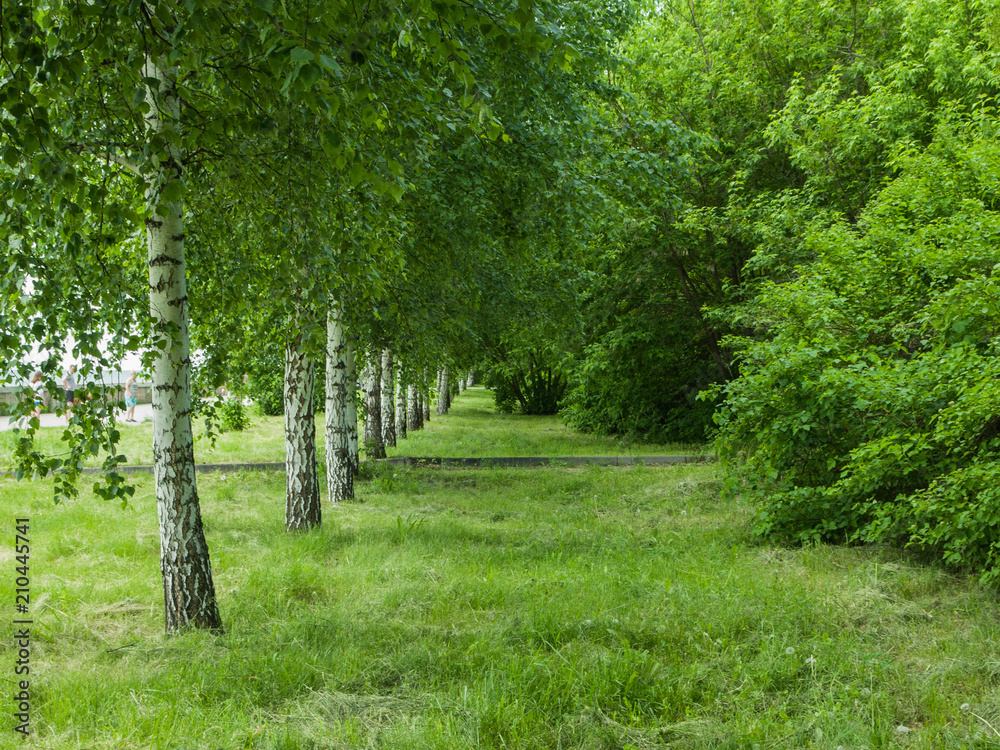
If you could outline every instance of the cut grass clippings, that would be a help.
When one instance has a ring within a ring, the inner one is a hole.
[[[1000,653],[995,592],[885,549],[824,546],[788,550],[759,544],[747,533],[751,508],[721,499],[716,466],[502,470],[388,469],[359,484],[359,502],[324,508],[323,529],[295,536],[283,532],[283,476],[272,474],[208,475],[198,479],[225,633],[164,636],[153,480],[139,475],[136,495],[127,511],[87,496],[70,505],[51,505],[49,484],[0,480],[0,501],[12,539],[14,516],[30,515],[32,547],[32,725],[37,736],[20,746],[65,750],[127,748],[746,748],[994,748],[1000,710]],[[0,597],[13,602],[14,554],[9,545],[0,548]],[[11,677],[16,653],[8,630],[0,648]]]

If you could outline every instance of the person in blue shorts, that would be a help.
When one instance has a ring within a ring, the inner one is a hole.
[[[134,411],[136,406],[138,389],[137,380],[137,373],[133,369],[125,385],[125,401],[127,409],[126,418],[126,422],[137,422],[134,418]]]
[[[44,404],[44,385],[42,382],[42,372],[36,370],[31,377],[30,384],[34,392],[34,404],[35,408],[30,415],[36,418],[40,417],[42,408]]]

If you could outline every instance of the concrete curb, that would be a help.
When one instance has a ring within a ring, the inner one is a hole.
[[[689,463],[712,462],[716,460],[713,455],[655,455],[649,456],[529,457],[495,457],[471,458],[457,457],[453,458],[429,457],[398,457],[382,459],[378,462],[394,466],[446,466],[502,468],[548,466],[557,465],[581,466],[585,465],[618,466],[643,465],[657,466]]]
[[[429,467],[433,466],[478,468],[515,468],[549,466],[582,466],[586,465],[615,466],[647,465],[654,466],[714,462],[717,457],[707,454],[695,455],[671,455],[591,457],[453,457],[396,457],[376,460],[380,463],[393,466]],[[196,464],[196,470],[200,473],[233,473],[241,471],[264,471],[285,472],[285,462]],[[153,473],[153,466],[125,465],[118,468],[122,474]],[[102,471],[96,467],[88,467],[83,470],[83,474],[98,474]]]
[[[258,463],[234,463],[212,464],[195,464],[197,473],[233,473],[241,471],[266,471],[285,472],[285,462],[262,462]],[[154,467],[147,465],[125,465],[117,467],[119,471],[124,474],[152,473]],[[102,472],[97,467],[89,467],[82,470],[88,474],[97,474]]]

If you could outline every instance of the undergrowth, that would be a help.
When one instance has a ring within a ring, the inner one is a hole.
[[[750,532],[751,507],[720,500],[717,470],[711,466],[504,470],[384,469],[358,483],[359,502],[325,507],[322,530],[298,536],[283,532],[283,476],[263,474],[201,475],[199,487],[226,634],[163,636],[159,548],[151,480],[142,478],[128,511],[91,498],[53,507],[46,484],[0,480],[0,504],[9,520],[26,514],[32,518],[32,747],[63,748],[547,748],[989,748],[1000,716],[1000,632],[993,591],[885,549],[824,546],[784,549],[756,542]],[[2,638],[0,662],[14,664],[12,637]],[[12,602],[13,573],[3,578],[0,595]],[[13,571],[13,549],[0,548],[0,563]]]

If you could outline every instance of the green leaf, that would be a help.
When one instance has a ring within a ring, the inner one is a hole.
[[[178,179],[174,179],[166,183],[161,190],[159,197],[161,201],[176,202],[180,200],[186,190],[182,180]]]
[[[337,62],[326,55],[320,55],[318,59],[319,64],[324,68],[330,71],[338,74],[341,72],[341,68]]]
[[[290,56],[292,62],[297,63],[309,62],[313,60],[315,56],[314,53],[302,47],[297,47],[292,50]]]

